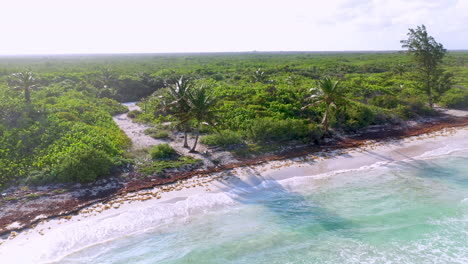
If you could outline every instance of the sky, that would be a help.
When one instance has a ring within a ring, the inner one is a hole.
[[[0,27],[0,54],[58,54],[81,53],[127,53],[261,51],[344,51],[367,50],[401,50],[400,40],[405,38],[409,28],[414,28],[418,25],[425,24],[430,35],[449,49],[468,49],[468,0],[274,0],[70,0],[1,0]]]

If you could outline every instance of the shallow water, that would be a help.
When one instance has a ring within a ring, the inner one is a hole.
[[[271,180],[255,186],[244,183],[233,189],[226,185],[228,202],[211,210],[179,216],[170,221],[159,222],[145,231],[134,235],[120,236],[104,243],[88,247],[65,257],[58,263],[468,263],[468,158],[468,153],[458,152],[446,156],[399,162],[336,174],[332,176],[318,179],[308,177],[288,179],[279,182]]]

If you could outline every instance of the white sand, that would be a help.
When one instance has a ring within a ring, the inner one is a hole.
[[[185,218],[218,208],[236,205],[236,201],[231,198],[232,190],[243,185],[256,186],[267,180],[279,181],[298,178],[317,179],[340,171],[356,169],[374,165],[397,164],[408,160],[448,154],[457,150],[468,150],[468,128],[446,129],[435,133],[382,143],[373,144],[360,148],[351,149],[344,153],[329,153],[266,163],[261,165],[241,168],[212,175],[197,177],[169,186],[155,188],[125,195],[105,204],[99,204],[83,209],[79,215],[64,219],[45,221],[34,228],[23,232],[9,239],[0,242],[0,258],[3,263],[40,263],[44,261],[57,260],[64,256],[93,244],[101,243],[137,233],[169,223],[177,219]],[[23,253],[27,247],[28,254]]]

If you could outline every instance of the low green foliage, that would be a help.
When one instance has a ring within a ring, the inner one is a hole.
[[[160,144],[155,146],[149,151],[149,152],[152,158],[152,159],[159,160],[170,159],[176,156],[177,156],[177,152],[168,144]]]
[[[266,143],[264,142],[274,141],[278,142],[285,141],[298,140],[305,143],[321,139],[322,134],[319,132],[320,128],[314,124],[310,125],[307,120],[288,119],[284,120],[277,120],[270,118],[260,118],[252,121],[250,126],[247,128],[246,133],[247,138],[253,142]]]
[[[220,146],[225,148],[230,146],[243,144],[244,142],[243,138],[241,134],[237,132],[228,130],[224,130],[219,133],[203,136],[201,140],[202,143],[211,146]]]
[[[23,116],[15,117],[17,121],[13,123],[9,122],[10,118],[14,118],[15,112],[4,112],[5,119],[0,119],[0,188],[15,182],[25,182],[37,184],[52,182],[88,182],[108,173],[110,167],[118,165],[116,162],[130,142],[128,138],[119,128],[112,119],[111,113],[115,114],[124,111],[117,102],[110,99],[99,99],[71,90],[66,92],[59,87],[46,88],[33,94],[31,105],[19,104],[23,109]]]
[[[158,128],[149,128],[144,131],[145,134],[150,136],[156,139],[161,139],[168,138],[169,136],[169,131],[157,129]]]
[[[423,116],[429,116],[435,114],[434,110],[429,107],[421,98],[415,97],[407,97],[409,98],[402,99],[401,104],[397,106],[396,111],[398,115],[405,119],[409,119],[418,117]]]
[[[32,193],[25,196],[27,199],[31,199],[30,200],[39,198],[41,195],[36,193]]]
[[[83,149],[79,149],[72,152],[68,155],[63,157],[59,163],[51,169],[51,174],[60,182],[91,182],[97,179],[97,177],[107,174],[113,164],[111,158],[104,151],[90,148],[85,148]]]
[[[188,165],[193,165],[201,161],[188,156],[184,156],[176,159],[162,160],[156,160],[154,161],[150,164],[143,165],[139,170],[144,176],[156,175],[164,172],[165,170],[170,169],[174,169],[181,168]]]
[[[465,109],[463,108],[468,108],[468,89],[453,88],[449,90],[440,98],[440,105],[444,107],[454,108]]]
[[[142,114],[142,112],[138,110],[131,110],[133,111],[129,111],[127,114],[128,117],[133,119],[136,118]]]
[[[109,113],[109,114],[114,115],[125,113],[129,111],[127,107],[116,101],[109,98],[101,98],[100,100],[99,98],[99,103],[102,108]]]
[[[236,149],[233,152],[234,155],[238,157],[244,158],[248,158],[257,155],[259,155],[271,152],[276,151],[278,150],[280,146],[276,144],[255,144],[249,143],[251,144],[246,144],[244,147]]]

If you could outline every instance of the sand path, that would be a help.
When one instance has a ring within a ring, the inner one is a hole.
[[[228,151],[218,151],[214,152],[199,142],[197,146],[197,153],[188,153],[189,149],[183,147],[183,142],[184,138],[182,133],[173,133],[171,139],[155,139],[148,135],[145,135],[144,131],[151,127],[147,125],[135,122],[125,113],[113,117],[114,120],[121,129],[125,132],[132,142],[132,149],[135,150],[149,148],[156,145],[166,143],[176,150],[180,154],[186,156],[190,156],[196,159],[202,160],[204,164],[203,168],[212,167],[221,162],[230,161],[230,162],[235,161],[234,157]],[[142,110],[135,102],[122,103],[127,106],[130,111],[135,110]],[[188,144],[192,147],[194,140],[194,136],[188,136]]]

